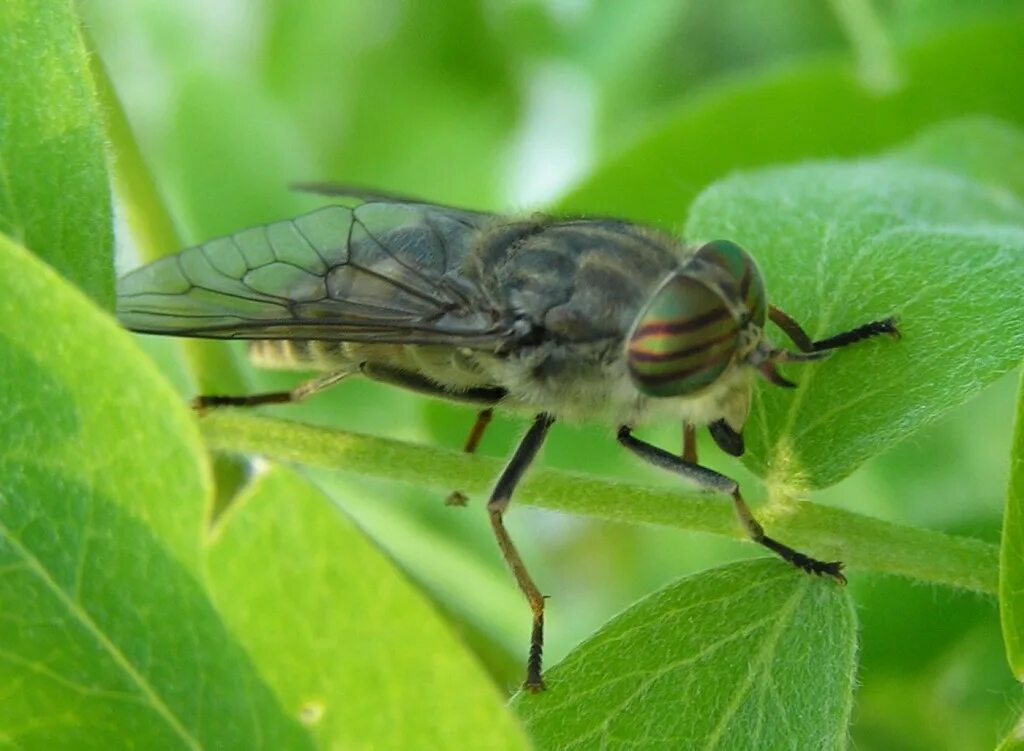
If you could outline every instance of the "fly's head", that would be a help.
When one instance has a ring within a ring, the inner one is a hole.
[[[632,383],[642,394],[652,397],[695,397],[718,383],[737,368],[753,367],[770,382],[784,386],[793,386],[776,371],[775,363],[789,353],[774,349],[763,334],[767,315],[767,302],[763,278],[753,258],[739,246],[729,241],[713,241],[702,246],[689,261],[664,281],[656,290],[634,324],[628,339],[626,358]]]

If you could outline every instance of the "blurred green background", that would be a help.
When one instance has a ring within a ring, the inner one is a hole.
[[[809,0],[627,3],[607,0],[358,2],[354,0],[91,0],[80,9],[183,238],[191,242],[302,212],[320,201],[287,190],[292,181],[333,179],[475,208],[512,212],[549,207],[609,213],[679,228],[693,195],[714,178],[743,167],[813,158],[878,153],[932,122],[958,115],[992,114],[1024,126],[1024,2],[954,0],[867,2]],[[855,571],[850,574],[862,626],[860,686],[852,738],[859,749],[962,749],[991,747],[1009,727],[1022,702],[1004,659],[995,600]],[[445,507],[442,496],[354,476],[310,473],[426,589],[472,642],[501,685],[517,686],[529,615],[499,557],[479,497],[463,509]],[[551,595],[547,653],[551,664],[625,605],[673,578],[758,552],[752,546],[708,536],[515,509],[508,524],[542,589]],[[900,522],[997,540],[1007,473],[1015,379],[1009,378],[824,493],[820,500]],[[304,405],[275,411],[282,416],[411,440],[459,446],[474,412],[362,382],[348,382]],[[547,465],[658,482],[671,482],[620,451],[608,428],[559,425],[542,455]],[[525,425],[500,415],[481,444],[483,453],[507,457]],[[194,388],[175,342],[144,340],[186,395]],[[702,460],[740,480],[756,500],[756,480],[702,437]],[[288,388],[297,376],[251,371],[234,352],[252,388]],[[678,425],[645,432],[665,446],[679,445]],[[125,268],[136,262],[123,230],[120,249]]]

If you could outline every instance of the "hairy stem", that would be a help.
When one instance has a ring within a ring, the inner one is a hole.
[[[365,435],[334,430],[225,410],[209,414],[202,422],[202,431],[209,445],[215,450],[259,455],[272,459],[347,471],[444,489],[455,485],[472,494],[484,495],[504,466],[503,460]],[[998,547],[981,541],[892,523],[809,502],[775,505],[761,520],[775,536],[812,554],[838,558],[851,568],[885,572],[994,595],[997,590]],[[685,490],[677,491],[603,479],[552,469],[539,469],[530,473],[517,491],[516,502],[619,521],[652,523],[741,538],[744,534],[734,519],[729,498]]]

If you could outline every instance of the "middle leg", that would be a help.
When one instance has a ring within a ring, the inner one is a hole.
[[[464,446],[465,453],[474,453],[479,442],[493,414],[493,408],[508,394],[504,388],[497,386],[480,386],[457,391],[448,390],[421,374],[379,363],[366,362],[359,367],[363,375],[377,381],[401,387],[419,393],[464,403],[480,405],[484,408],[479,412]],[[453,506],[464,506],[468,499],[461,490],[453,490],[446,499],[446,504]]]
[[[463,446],[463,453],[474,454],[478,445],[493,416],[493,408],[489,407],[479,411]],[[468,498],[461,490],[453,490],[446,499],[446,505],[463,507],[467,504]]]
[[[543,690],[544,686],[541,676],[543,640],[544,608],[544,597],[529,574],[504,525],[503,517],[516,487],[539,450],[554,420],[553,416],[542,413],[536,416],[532,425],[499,478],[487,506],[492,527],[500,549],[520,588],[529,603],[533,617],[530,647],[524,688],[532,692]]]
[[[694,464],[698,463],[696,439],[696,427],[691,423],[683,421],[683,431],[682,452],[681,457],[686,463]]]

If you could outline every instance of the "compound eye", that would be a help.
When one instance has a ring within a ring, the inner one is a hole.
[[[750,314],[750,319],[758,326],[763,328],[765,324],[767,305],[765,287],[763,278],[752,256],[735,243],[725,240],[716,240],[703,245],[695,254],[695,258],[717,266],[726,273],[734,286],[735,293]]]
[[[637,320],[628,342],[627,363],[631,379],[640,392],[650,396],[665,397],[693,394],[710,385],[726,371],[739,346],[740,330],[739,324],[719,294],[701,282],[680,272],[669,278],[656,292]]]

